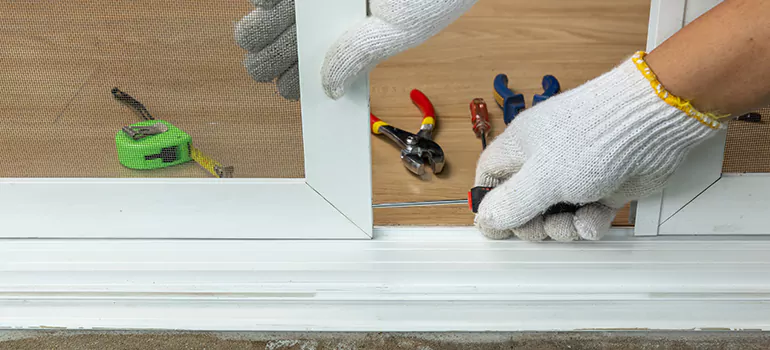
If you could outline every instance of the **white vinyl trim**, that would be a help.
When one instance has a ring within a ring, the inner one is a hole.
[[[371,141],[369,119],[369,84],[366,75],[347,89],[345,96],[336,101],[329,98],[323,90],[320,73],[326,53],[337,38],[367,15],[367,4],[366,0],[336,0],[332,1],[296,0],[296,8],[301,84],[301,98],[305,159],[305,171],[308,184],[363,231],[371,237],[373,222],[371,166]]]
[[[208,239],[257,238],[314,239],[335,238],[354,239],[369,238],[364,233],[301,179],[248,180],[168,179],[5,179],[0,184],[0,237],[9,238],[197,238]],[[303,220],[296,220],[299,214]]]
[[[642,199],[638,201],[635,231],[636,236],[653,236],[661,234],[660,225],[671,219],[692,202],[704,191],[720,180],[726,132],[722,132],[717,136],[709,139],[692,151],[684,162],[670,180],[665,190]],[[722,0],[652,0],[648,37],[648,51],[652,50],[688,23],[718,4]],[[681,233],[687,231],[680,229],[675,231]],[[711,216],[715,219],[722,219]]]
[[[659,235],[677,235],[685,233],[699,235],[770,235],[770,227],[768,219],[770,215],[770,193],[764,193],[770,190],[770,176],[766,174],[725,174],[717,182],[710,186],[673,216],[661,224]]]
[[[325,52],[342,32],[366,16],[366,2],[361,0],[341,0],[329,1],[297,0],[297,8],[303,130],[306,179],[300,179],[28,179],[0,178],[0,238],[191,238],[318,239],[323,238],[370,239],[372,232],[370,136],[368,130],[368,84],[365,78],[355,83],[344,98],[334,102],[322,90],[319,75]]]
[[[651,0],[650,15],[648,30],[648,38],[646,51],[650,52],[679,30],[684,26],[684,14],[686,7],[686,0]],[[657,235],[661,217],[661,211],[663,192],[661,191],[641,199],[637,201],[637,206],[635,222],[635,235],[640,236],[653,236]]]
[[[684,23],[688,24],[723,1],[724,0],[686,0],[686,6],[684,14]]]
[[[721,174],[726,136],[726,132],[721,132],[718,136],[710,139],[693,151],[679,170],[675,173],[666,189],[660,194],[641,200],[638,207],[635,232],[637,236],[652,235],[740,235],[745,236],[768,235],[767,218],[770,214],[770,210],[766,199],[770,197],[770,193],[765,193],[770,187],[770,176],[766,174]],[[667,37],[673,28],[689,23],[721,2],[720,0],[686,0],[683,7],[678,1],[654,1],[651,24],[650,39]],[[665,35],[656,35],[664,31]]]
[[[651,51],[683,27],[686,4],[687,0],[651,0],[651,6],[649,23],[648,28],[647,52]]]
[[[471,228],[377,228],[374,240],[324,241],[270,241],[4,240],[0,246],[0,328],[136,329],[332,331],[500,331],[643,328],[656,329],[734,328],[770,330],[770,283],[767,278],[770,261],[770,240],[760,237],[753,239],[687,238],[631,238],[631,230],[614,230],[609,240],[597,242],[531,243],[516,240],[490,241]]]

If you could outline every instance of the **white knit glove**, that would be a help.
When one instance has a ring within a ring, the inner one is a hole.
[[[346,89],[360,74],[369,72],[381,61],[396,54],[418,45],[435,35],[457,19],[475,4],[476,0],[369,0],[371,16],[344,34],[327,53],[325,63],[322,69],[323,83],[327,95],[335,99],[344,95]]]
[[[488,238],[503,239],[515,235],[524,240],[538,241],[549,237],[555,240],[568,241],[580,239],[597,240],[608,230],[618,209],[628,202],[659,191],[694,146],[717,133],[723,126],[712,118],[697,111],[684,101],[666,92],[643,61],[643,53],[639,53],[611,71],[579,87],[556,96],[518,115],[505,131],[482,153],[477,167],[476,186],[496,187],[481,201],[475,224]],[[562,202],[583,205],[576,213],[542,215],[550,206]]]
[[[258,82],[271,82],[277,79],[276,83],[279,93],[285,98],[292,100],[298,100],[300,96],[297,42],[294,0],[251,0],[256,9],[239,21],[235,29],[235,39],[239,46],[248,51],[244,63],[249,74]]]
[[[369,0],[371,15],[349,30],[335,42],[326,55],[322,71],[322,81],[326,94],[332,98],[337,99],[343,96],[347,87],[362,74],[367,74],[382,60],[422,43],[457,19],[474,4],[477,0]],[[278,78],[277,84],[280,94],[289,99],[299,99],[299,81],[297,63],[296,28],[294,14],[294,0],[251,0],[257,8],[241,20],[236,27],[236,40],[240,46],[248,51],[245,64],[254,79],[261,82],[267,82]]]

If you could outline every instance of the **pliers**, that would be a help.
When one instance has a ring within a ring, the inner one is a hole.
[[[419,176],[425,175],[425,164],[427,163],[435,174],[440,173],[443,169],[445,162],[445,158],[443,150],[436,142],[432,140],[432,133],[435,127],[436,118],[435,114],[435,110],[429,99],[420,91],[416,89],[411,91],[410,96],[414,104],[419,108],[423,115],[422,124],[418,133],[416,134],[394,127],[379,119],[373,114],[370,115],[370,124],[372,133],[385,135],[401,147],[401,158],[404,165],[411,172]]]
[[[495,77],[493,84],[495,101],[500,108],[503,109],[503,116],[505,124],[508,125],[520,112],[526,108],[523,94],[516,93],[507,86],[509,81],[507,75],[503,74],[500,74]]]
[[[500,74],[495,77],[493,84],[495,100],[500,108],[503,109],[504,121],[507,126],[522,110],[526,109],[523,95],[515,93],[508,86],[508,77],[504,74]],[[561,92],[561,87],[559,82],[553,75],[545,75],[542,80],[541,84],[543,89],[543,93],[534,95],[532,105],[534,106]]]

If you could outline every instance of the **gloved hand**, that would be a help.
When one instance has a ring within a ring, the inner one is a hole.
[[[247,70],[254,80],[261,82],[271,82],[276,79],[277,89],[284,98],[292,100],[298,100],[300,96],[297,42],[294,0],[251,0],[256,9],[239,21],[235,29],[235,39],[239,46],[248,51],[244,61]]]
[[[608,230],[618,209],[628,202],[659,191],[693,147],[715,134],[723,126],[712,116],[698,112],[687,102],[667,93],[644,61],[644,53],[639,53],[609,72],[579,87],[556,96],[518,115],[505,131],[483,152],[477,165],[476,186],[496,187],[481,201],[475,223],[487,238],[502,239],[515,235],[524,240],[538,241],[549,237],[563,242],[579,239],[598,240]],[[562,201],[583,205],[577,212],[542,216],[549,207]]]
[[[362,74],[366,74],[384,59],[420,44],[443,29],[458,18],[474,4],[477,0],[370,0],[370,16],[339,38],[327,53],[322,70],[322,81],[327,95],[335,99],[341,98],[351,83]],[[241,20],[236,27],[236,40],[240,46],[248,51],[245,62],[248,71],[255,80],[266,83],[278,77],[277,86],[282,96],[289,99],[299,99],[299,78],[297,62],[296,29],[294,15],[294,0],[251,0],[257,8]]]

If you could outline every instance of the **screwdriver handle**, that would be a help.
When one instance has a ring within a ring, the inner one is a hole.
[[[477,137],[485,137],[490,130],[491,126],[489,119],[489,115],[486,102],[481,98],[476,98],[471,101],[470,105],[471,121],[473,130]]]
[[[434,126],[436,122],[435,117],[436,116],[435,109],[433,105],[426,95],[419,90],[413,89],[410,94],[410,96],[414,104],[418,107],[421,112],[423,116],[422,125],[427,125]]]
[[[752,112],[753,113],[748,113],[734,118],[734,120],[741,121],[745,121],[750,122],[757,123],[762,121],[762,117],[760,113]]]
[[[478,213],[479,206],[486,195],[494,189],[493,187],[481,187],[473,187],[468,193],[468,201],[469,209],[474,213]],[[574,204],[564,202],[560,202],[549,207],[542,215],[552,215],[562,213],[575,213],[579,208],[579,206]]]

